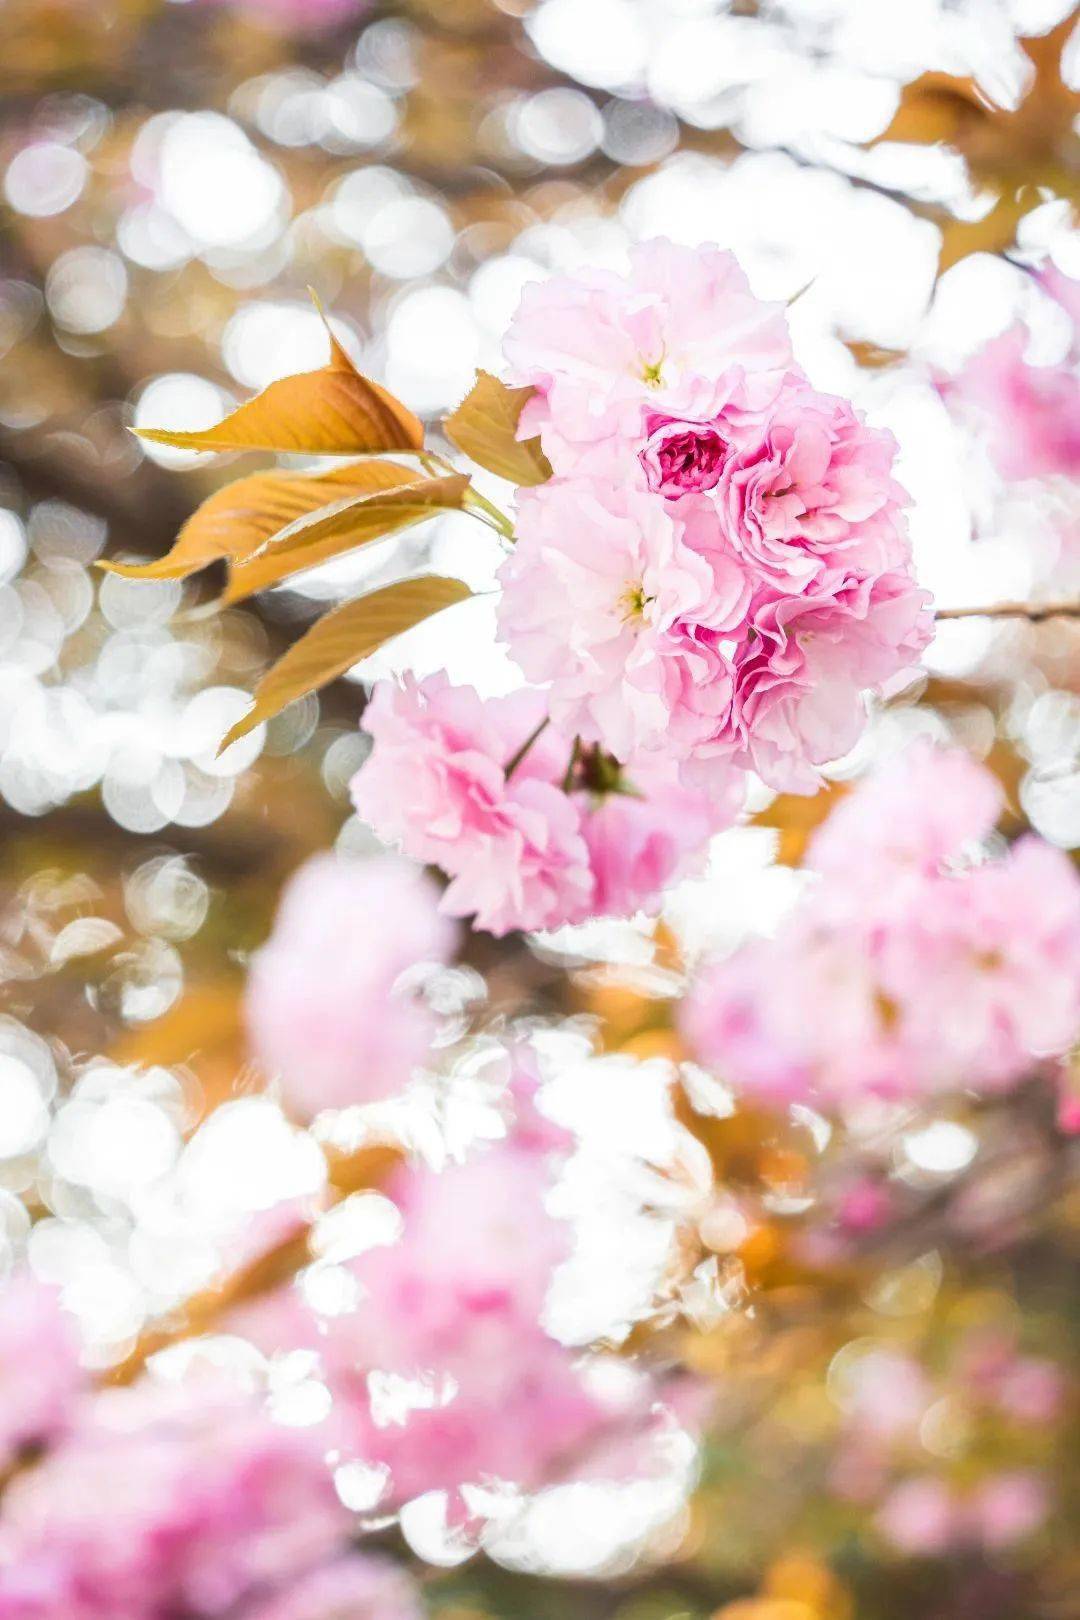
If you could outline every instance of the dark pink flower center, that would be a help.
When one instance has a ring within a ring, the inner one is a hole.
[[[712,489],[719,481],[730,451],[729,443],[714,425],[663,420],[651,432],[640,457],[650,489],[670,497]]]

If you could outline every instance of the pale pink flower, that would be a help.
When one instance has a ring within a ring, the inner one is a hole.
[[[962,1534],[962,1512],[948,1485],[943,1480],[927,1475],[908,1478],[893,1488],[876,1515],[877,1527],[889,1542],[900,1551],[909,1555],[934,1556],[945,1552]]]
[[[820,784],[819,767],[851,750],[866,725],[865,694],[880,688],[914,664],[933,634],[928,598],[905,567],[878,574],[839,573],[808,588],[801,596],[765,594],[755,604],[728,678],[726,705],[715,710],[712,731],[693,748],[689,779],[708,779],[709,769],[717,763],[753,770],[779,792],[813,793]]]
[[[151,1384],[104,1392],[89,1402],[73,1432],[36,1468],[18,1477],[7,1492],[0,1541],[0,1615],[62,1620],[163,1620],[166,1615],[218,1616],[269,1586],[290,1579],[335,1552],[347,1540],[351,1519],[338,1500],[317,1437],[309,1430],[279,1428],[268,1421],[258,1399],[209,1379],[176,1388]]]
[[[742,805],[742,784],[733,773],[727,780],[727,804],[719,794],[707,794],[680,785],[672,769],[641,766],[628,776],[634,792],[606,795],[583,815],[583,832],[595,881],[594,904],[596,914],[622,916],[650,907],[671,883],[698,874],[704,866],[711,836],[735,820]]]
[[[58,1291],[22,1269],[0,1286],[0,1468],[7,1468],[22,1448],[56,1439],[68,1425],[87,1377],[80,1361],[80,1341],[74,1320],[61,1306]]]
[[[908,877],[923,878],[968,854],[991,832],[1004,807],[1004,792],[993,773],[961,749],[940,746],[920,738],[879,766],[835,806],[811,839],[806,865],[848,887],[856,883],[868,895],[876,886],[888,901],[897,883]]]
[[[1043,1524],[1049,1512],[1049,1493],[1045,1481],[1031,1470],[1004,1470],[983,1481],[966,1504],[966,1515],[971,1531],[986,1546],[993,1549],[1010,1546],[1033,1535]]]
[[[272,934],[253,959],[246,993],[246,1014],[254,1048],[266,1073],[280,1078],[285,1102],[305,1118],[323,1109],[376,1100],[403,1088],[413,1067],[423,1061],[434,1032],[434,1019],[401,979],[422,964],[445,962],[454,948],[455,928],[438,910],[439,892],[431,878],[394,856],[360,859],[325,856],[313,858],[292,877],[283,894]]]
[[[985,442],[1000,475],[1007,480],[1045,477],[1060,474],[1074,478],[1080,470],[1080,377],[1072,363],[1033,365],[1026,358],[1029,339],[1027,328],[1018,322],[973,355],[955,377],[938,379],[938,389],[949,408]]]
[[[824,596],[827,582],[839,575],[874,577],[909,564],[908,543],[902,514],[909,497],[890,474],[897,447],[891,434],[870,428],[846,400],[816,392],[802,376],[792,375],[765,420],[740,431],[719,475],[719,511],[734,548],[751,565],[755,579],[780,591],[797,593],[812,588]]]
[[[529,680],[546,685],[552,717],[562,730],[599,743],[624,762],[648,750],[671,756],[708,730],[710,708],[728,693],[729,661],[720,643],[740,631],[750,602],[751,582],[724,539],[711,508],[702,497],[682,503],[678,516],[645,491],[567,478],[525,493],[519,500],[517,545],[500,572],[499,631]]]
[[[511,382],[538,390],[521,415],[520,436],[539,435],[557,474],[581,470],[626,477],[632,470],[626,460],[642,451],[653,418],[707,424],[726,407],[761,409],[775,394],[792,357],[784,307],[755,299],[734,256],[710,246],[686,248],[659,238],[631,249],[628,275],[598,270],[558,277],[528,285],[503,343]]]
[[[483,702],[472,687],[452,686],[443,674],[418,682],[407,675],[401,687],[389,681],[378,684],[365,712],[364,725],[374,742],[371,756],[352,781],[355,807],[383,839],[399,843],[409,856],[438,865],[453,879],[442,900],[443,910],[454,916],[476,915],[476,925],[493,933],[551,927],[587,916],[593,885],[577,811],[558,781],[569,761],[570,743],[544,732],[508,776],[508,766],[546,717],[542,694],[526,690]]]
[[[304,1575],[269,1599],[243,1611],[242,1620],[424,1620],[425,1610],[417,1588],[404,1571],[387,1559],[355,1552]]]

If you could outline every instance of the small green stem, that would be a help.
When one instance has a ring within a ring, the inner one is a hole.
[[[569,793],[572,785],[574,772],[580,755],[581,740],[579,735],[575,735],[571,752],[567,767],[562,783],[562,789],[563,793]]]
[[[549,717],[545,716],[528,736],[504,767],[504,776],[508,780],[518,766],[526,756],[536,741],[549,723]]]
[[[475,515],[485,514],[498,533],[509,542],[514,542],[513,522],[470,483],[464,499],[464,506],[472,509]],[[421,465],[425,471],[433,475],[453,474],[456,470],[450,462],[430,452],[424,452],[420,457]]]

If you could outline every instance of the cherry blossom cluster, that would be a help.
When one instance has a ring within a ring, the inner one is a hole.
[[[384,839],[399,843],[414,857],[441,867],[452,879],[441,904],[453,916],[475,915],[477,926],[499,935],[515,928],[549,928],[603,914],[628,914],[650,903],[664,886],[702,866],[709,834],[732,821],[741,802],[734,782],[718,797],[680,784],[673,769],[657,761],[626,778],[614,757],[580,743],[548,722],[544,696],[530,687],[484,702],[472,687],[454,686],[441,674],[418,682],[408,677],[401,688],[388,682],[377,687],[363,720],[375,747],[352,783],[356,809]]]
[[[327,1620],[344,1611],[381,1620],[419,1620],[421,1608],[409,1582],[391,1566],[349,1552],[352,1517],[338,1498],[319,1438],[310,1429],[288,1428],[270,1421],[261,1397],[222,1375],[205,1375],[175,1386],[149,1378],[135,1388],[104,1391],[88,1401],[68,1436],[36,1467],[18,1476],[8,1489],[0,1541],[0,1615],[9,1620],[167,1620],[169,1616],[212,1617],[228,1615],[236,1620]]]
[[[891,475],[896,444],[841,399],[818,393],[795,364],[784,310],[755,298],[732,254],[655,241],[634,250],[628,276],[601,272],[529,285],[505,341],[510,383],[533,389],[520,418],[519,437],[539,437],[555,476],[519,495],[513,549],[500,571],[499,632],[531,688],[491,703],[440,678],[377,689],[365,722],[375,746],[353,789],[357,807],[381,835],[452,876],[444,908],[493,932],[551,926],[655,905],[664,887],[702,862],[707,839],[735,818],[751,770],[779,789],[813,793],[821,765],[849,750],[864,726],[866,694],[883,689],[915,662],[930,636],[929,600],[913,579],[902,490]]]
[[[431,1492],[447,1493],[450,1518],[483,1520],[482,1491],[498,1487],[530,1492],[572,1473],[615,1437],[644,1439],[653,1425],[657,1387],[648,1377],[619,1379],[614,1389],[589,1378],[589,1364],[549,1334],[543,1324],[546,1299],[555,1269],[571,1254],[572,1228],[544,1208],[553,1183],[553,1156],[567,1153],[572,1139],[536,1109],[531,1083],[523,1071],[515,1085],[516,1116],[505,1139],[440,1172],[403,1166],[384,1186],[401,1215],[401,1235],[345,1263],[358,1297],[350,1309],[325,1312],[294,1286],[238,1310],[231,1327],[269,1355],[300,1351],[317,1356],[318,1376],[333,1400],[325,1441],[336,1457],[361,1464],[378,1482],[373,1499],[384,1512]]]
[[[947,1090],[1000,1091],[1024,1079],[1042,1060],[1065,1051],[1080,1033],[1080,878],[1065,853],[1028,834],[996,856],[986,843],[1001,809],[1001,792],[991,773],[961,752],[917,743],[843,798],[812,842],[807,864],[815,876],[778,937],[752,941],[702,973],[682,1008],[683,1030],[698,1055],[742,1091],[775,1102],[812,1100],[838,1106],[869,1094],[906,1100]]]

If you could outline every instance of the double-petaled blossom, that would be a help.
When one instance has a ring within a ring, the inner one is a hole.
[[[1044,1059],[1065,1050],[1080,1032],[1080,880],[1064,852],[1027,835],[997,858],[973,859],[994,818],[998,791],[989,773],[955,753],[919,748],[852,793],[811,847],[808,864],[820,872],[775,940],[755,940],[702,974],[683,1010],[684,1029],[698,1053],[740,1088],[780,1102],[816,1098],[837,1105],[869,1093],[906,1099],[950,1089],[1001,1090],[1023,1079]]]
[[[664,886],[703,864],[709,835],[734,819],[739,806],[740,786],[730,772],[725,792],[707,795],[681,785],[663,762],[647,762],[629,779],[594,749],[581,750],[570,734],[548,723],[544,695],[530,688],[484,702],[472,687],[452,686],[443,674],[377,686],[363,721],[373,740],[372,752],[352,783],[356,807],[382,838],[399,844],[410,856],[439,866],[452,878],[441,905],[451,915],[475,915],[477,925],[499,935],[511,929],[550,928],[604,914],[624,915],[656,903]]]
[[[410,986],[410,975],[424,964],[446,962],[453,949],[455,928],[438,910],[439,893],[433,879],[392,855],[361,860],[323,856],[312,859],[293,877],[284,891],[271,937],[253,958],[247,986],[246,1013],[254,1047],[266,1073],[279,1078],[286,1103],[305,1118],[323,1109],[376,1100],[400,1089],[429,1048],[435,1022]]]
[[[7,1620],[162,1620],[181,1614],[199,1620],[236,1613],[241,1605],[308,1571],[345,1547],[352,1521],[336,1495],[319,1439],[311,1430],[285,1428],[268,1421],[260,1398],[214,1380],[173,1387],[148,1381],[137,1387],[107,1391],[88,1401],[77,1425],[39,1466],[18,1477],[7,1492],[0,1534],[0,1616]]]
[[[622,482],[659,422],[705,426],[726,411],[736,414],[761,410],[778,390],[792,355],[783,305],[758,301],[733,255],[712,247],[686,248],[660,238],[634,248],[626,276],[600,269],[528,285],[503,345],[511,382],[536,388],[521,417],[521,436],[538,434],[557,474],[603,472]],[[662,452],[654,442],[657,471],[662,478],[685,450]],[[713,450],[702,447],[705,462],[713,460]]]
[[[890,434],[870,428],[847,401],[816,392],[793,364],[782,311],[755,300],[731,255],[654,241],[633,251],[630,274],[559,278],[527,290],[504,345],[513,381],[534,386],[518,430],[539,435],[557,476],[519,499],[516,548],[501,570],[500,634],[529,680],[546,687],[554,719],[630,763],[654,755],[675,764],[689,783],[722,792],[730,770],[755,771],[780,790],[813,792],[823,764],[851,749],[864,724],[866,695],[888,685],[915,662],[930,636],[929,601],[914,580],[904,514],[907,496],[891,475],[896,446]]]

